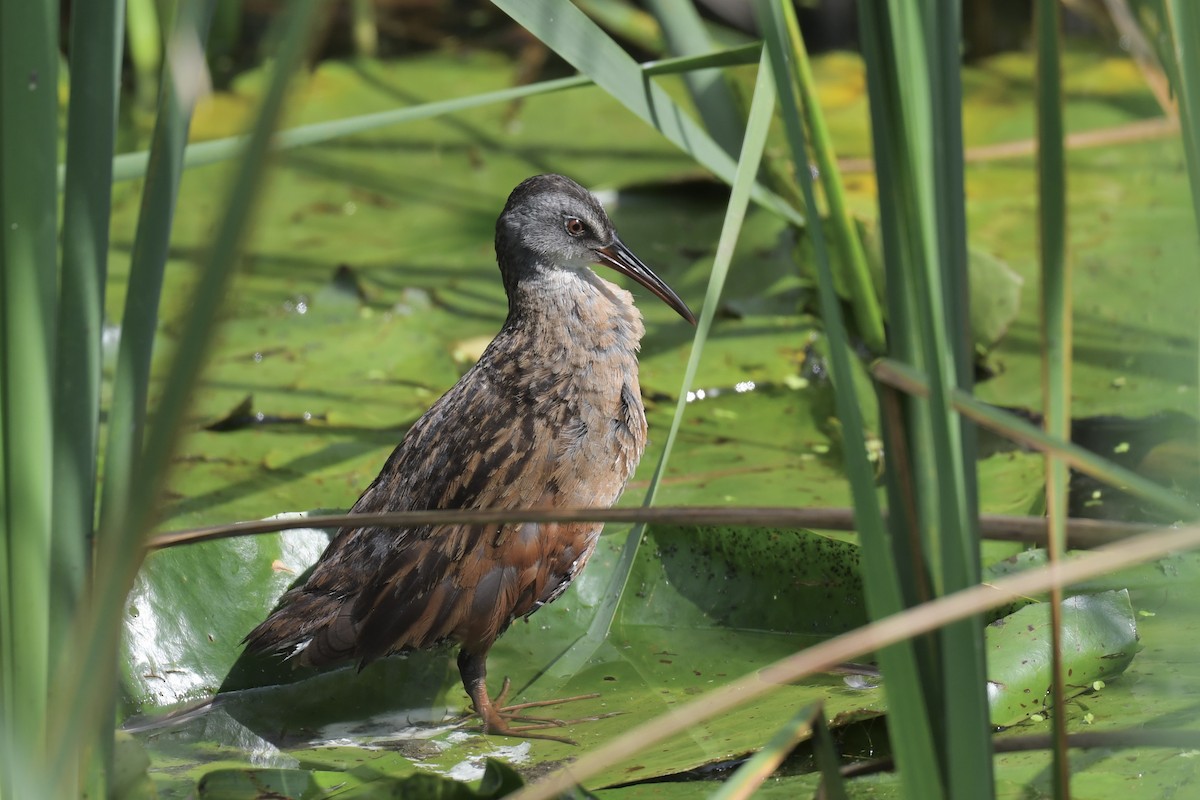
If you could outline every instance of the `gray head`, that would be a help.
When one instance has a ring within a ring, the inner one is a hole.
[[[695,323],[695,318],[682,300],[621,242],[608,216],[595,196],[577,183],[561,175],[548,174],[530,177],[513,190],[497,222],[496,252],[506,289],[511,294],[516,283],[543,270],[585,270],[596,264],[604,264],[632,278],[647,288],[690,322]]]

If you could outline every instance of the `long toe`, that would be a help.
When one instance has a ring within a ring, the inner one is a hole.
[[[539,720],[536,724],[514,727],[509,724],[511,718],[496,712],[483,721],[483,732],[487,734],[554,741],[570,745],[578,746],[574,740],[564,737],[536,732],[550,728],[562,727],[569,723],[555,720]],[[534,722],[526,718],[517,718],[522,720]]]
[[[509,715],[513,712],[531,708],[548,707],[573,702],[598,698],[601,694],[597,693],[583,694],[569,697],[528,702],[503,706],[503,699],[506,693],[508,683],[496,701],[496,705],[501,706],[499,710],[501,714]]]

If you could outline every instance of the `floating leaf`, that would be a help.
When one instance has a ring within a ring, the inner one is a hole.
[[[992,723],[1003,728],[1047,709],[1051,680],[1050,603],[1037,603],[1026,607],[989,625],[986,632],[988,691]],[[1062,640],[1065,683],[1071,696],[1090,690],[1093,681],[1115,677],[1127,668],[1139,649],[1137,627],[1127,590],[1088,595],[1078,595],[1064,600],[1062,608]]]

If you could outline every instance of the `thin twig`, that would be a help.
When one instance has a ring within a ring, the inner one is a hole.
[[[722,507],[657,507],[620,509],[544,509],[504,510],[494,509],[446,510],[300,516],[250,521],[168,532],[153,536],[146,545],[152,550],[219,539],[305,528],[339,528],[344,526],[409,527],[456,524],[504,524],[518,522],[613,522],[618,523],[647,522],[662,525],[692,525],[799,528],[847,531],[855,530],[853,511],[847,508]],[[981,515],[980,521],[983,537],[994,540],[1042,543],[1046,537],[1046,520],[1042,517],[999,515]],[[1146,524],[1074,518],[1068,522],[1068,540],[1072,547],[1091,548],[1146,530]]]

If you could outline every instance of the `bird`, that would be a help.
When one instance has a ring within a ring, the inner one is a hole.
[[[647,430],[636,359],[645,325],[630,293],[597,275],[592,266],[606,266],[635,280],[693,325],[697,321],[685,302],[622,242],[599,200],[583,186],[562,175],[546,174],[526,178],[511,193],[496,223],[495,252],[508,302],[506,321],[475,364],[413,424],[349,513],[452,509],[609,508],[618,500],[644,452]],[[486,660],[491,647],[510,624],[560,597],[595,550],[603,523],[518,523],[510,524],[447,524],[396,528],[349,525],[338,530],[304,582],[285,592],[275,610],[243,639],[249,652],[274,653],[314,667],[357,661],[359,669],[388,654],[457,645],[460,678],[486,734],[558,739],[510,724],[519,717],[501,706],[509,682],[494,702],[488,694]]]

